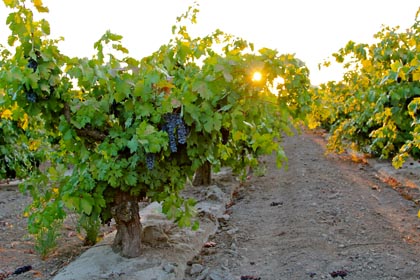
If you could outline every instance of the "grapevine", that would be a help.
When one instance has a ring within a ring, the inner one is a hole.
[[[414,24],[408,30],[400,31],[398,27],[385,27],[374,36],[378,42],[368,45],[351,41],[344,47],[332,55],[338,63],[342,63],[347,70],[341,81],[324,84],[312,91],[312,111],[309,123],[314,127],[321,125],[330,131],[329,147],[333,150],[342,151],[349,147],[360,150],[373,156],[392,160],[395,167],[401,167],[407,157],[411,156],[417,160],[420,156],[420,148],[418,140],[418,123],[416,113],[418,101],[420,97],[420,65],[418,56],[420,39],[419,11]],[[327,67],[331,62],[326,62]]]
[[[214,167],[229,166],[240,174],[249,166],[257,166],[259,155],[276,153],[279,166],[287,159],[280,144],[283,133],[291,133],[293,126],[303,119],[308,110],[309,72],[304,63],[291,54],[280,54],[276,51],[266,48],[255,51],[252,43],[218,30],[202,38],[191,38],[185,22],[195,22],[198,7],[190,7],[173,28],[173,38],[151,55],[140,59],[133,58],[121,43],[121,36],[108,31],[94,44],[96,54],[90,58],[69,57],[61,53],[57,46],[59,41],[49,38],[50,25],[45,19],[36,20],[24,0],[10,1],[4,0],[5,5],[14,11],[8,22],[11,33],[8,43],[14,52],[4,58],[0,78],[0,85],[4,90],[9,110],[13,102],[32,119],[41,118],[46,131],[51,135],[53,147],[45,156],[52,166],[45,171],[35,170],[21,188],[33,194],[34,203],[28,207],[29,232],[37,237],[38,247],[42,253],[47,253],[46,246],[54,244],[58,227],[68,211],[74,211],[81,217],[79,223],[86,231],[87,244],[94,242],[99,222],[107,223],[113,218],[118,226],[113,249],[128,258],[140,255],[140,234],[129,235],[130,232],[140,233],[141,225],[138,210],[138,201],[145,198],[162,203],[163,212],[181,226],[198,227],[194,217],[194,200],[180,196],[180,192],[199,167],[209,164]],[[41,0],[32,1],[37,13],[49,12]],[[251,80],[255,70],[262,73],[262,80],[257,83]],[[274,82],[280,76],[285,81],[280,86]]]

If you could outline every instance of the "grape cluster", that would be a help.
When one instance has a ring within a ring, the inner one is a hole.
[[[26,91],[26,97],[29,102],[34,103],[37,101],[37,95],[32,89],[28,91]]]
[[[185,123],[180,115],[176,113],[169,113],[164,116],[165,123],[162,128],[168,135],[169,137],[169,144],[171,152],[175,153],[178,149],[177,144],[182,144],[180,145],[186,144],[187,134],[188,134],[188,130],[185,124]]]
[[[29,58],[28,62],[27,67],[32,69],[34,73],[37,69],[38,65],[37,61],[32,58]]]
[[[179,144],[186,144],[187,133],[187,129],[183,120],[180,116],[179,116],[176,121],[177,127],[178,127],[177,131],[178,141]]]
[[[148,170],[152,170],[154,168],[155,160],[155,154],[151,153],[147,153],[146,156],[146,165],[148,169]]]

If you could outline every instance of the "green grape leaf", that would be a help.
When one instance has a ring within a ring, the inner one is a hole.
[[[85,198],[81,198],[80,201],[80,207],[84,214],[89,215],[92,213],[93,206],[90,200],[89,200]]]

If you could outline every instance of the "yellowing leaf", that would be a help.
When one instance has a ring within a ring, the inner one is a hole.
[[[11,8],[15,7],[17,1],[15,0],[3,0],[4,4],[9,7],[13,7]]]
[[[399,72],[399,71],[402,66],[401,62],[399,61],[394,62],[391,66],[391,69],[395,72]]]
[[[34,0],[33,3],[38,12],[42,13],[45,12],[49,12],[48,8],[44,7],[42,1],[43,0]]]
[[[20,125],[22,129],[26,130],[28,128],[29,120],[28,115],[25,113],[23,117],[20,121]]]
[[[364,68],[370,68],[372,65],[371,61],[366,59],[367,60],[362,60],[362,64]]]
[[[234,141],[238,141],[242,139],[244,135],[243,134],[241,131],[235,131],[233,134],[233,139]]]
[[[409,46],[414,47],[412,46],[416,46],[416,42],[415,38],[411,38],[408,43],[409,43]]]
[[[37,150],[40,147],[41,141],[37,140],[33,140],[35,141],[31,141],[29,147],[30,150],[33,151]]]
[[[12,112],[8,109],[7,109],[3,111],[1,115],[1,118],[6,119],[12,119]]]
[[[412,76],[413,74],[413,81],[419,81],[420,79],[420,69],[415,69],[417,70],[413,71]]]

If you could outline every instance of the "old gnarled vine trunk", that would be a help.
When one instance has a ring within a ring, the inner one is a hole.
[[[117,226],[117,232],[112,247],[113,251],[124,257],[131,258],[138,257],[141,252],[141,237],[142,227],[140,220],[138,198],[133,196],[126,192],[118,191],[115,196],[113,205],[111,209],[111,212]]]
[[[206,161],[203,165],[198,168],[195,172],[192,183],[193,186],[207,186],[211,184],[211,166],[210,162]]]

